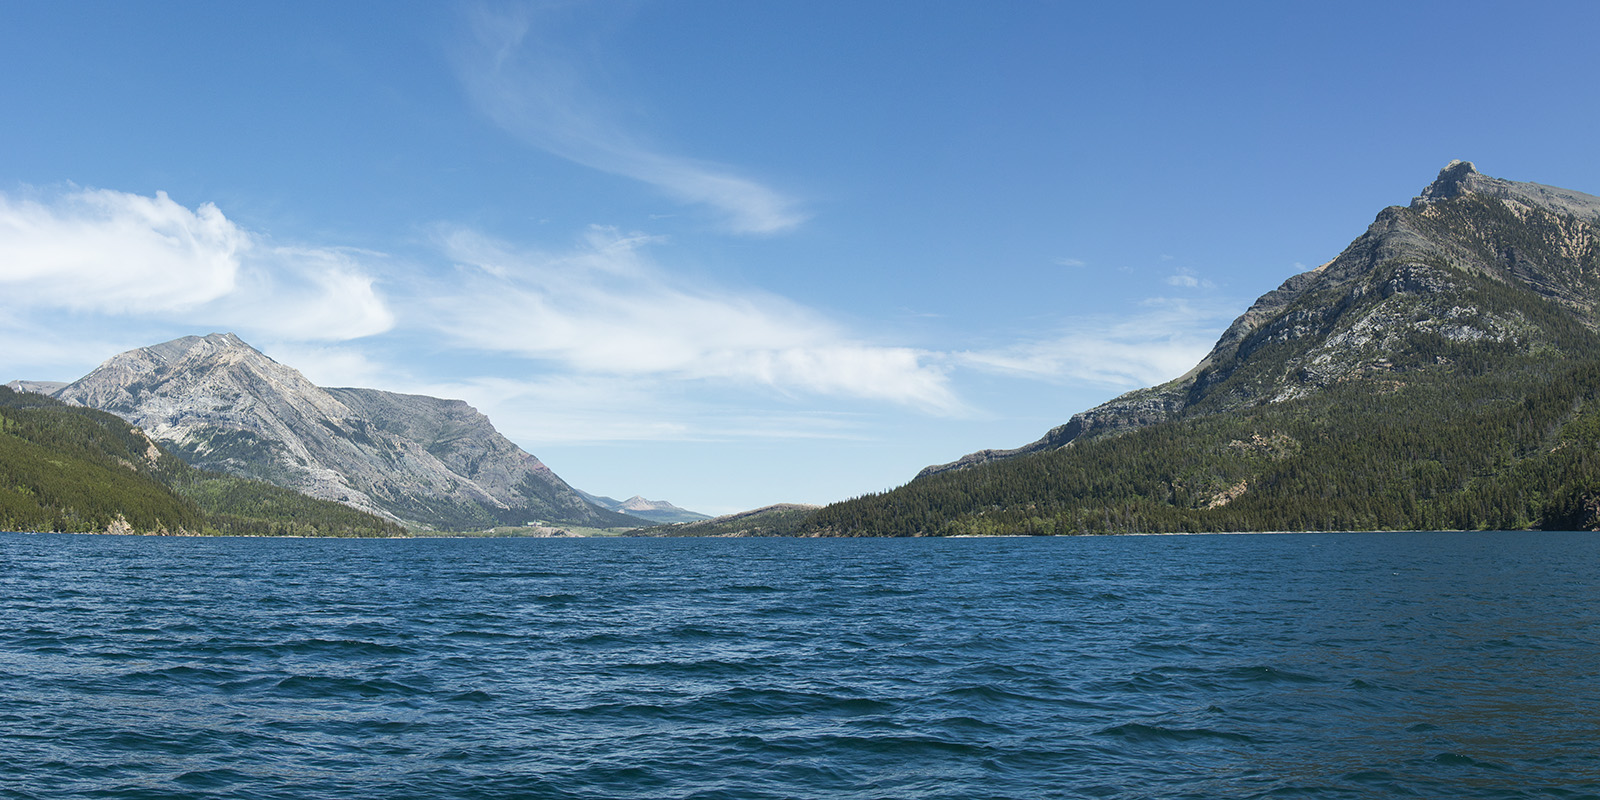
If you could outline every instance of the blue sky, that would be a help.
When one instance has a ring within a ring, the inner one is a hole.
[[[785,501],[823,503],[901,484],[922,467],[987,447],[1016,447],[1113,395],[1182,374],[1259,294],[1337,254],[1384,206],[1409,202],[1450,158],[1470,159],[1488,174],[1600,193],[1597,3],[1382,3],[710,2],[387,3],[0,3],[0,379],[73,380],[116,352],[184,335],[229,330],[318,382],[465,398],[579,489],[622,498],[636,493],[714,514]]]

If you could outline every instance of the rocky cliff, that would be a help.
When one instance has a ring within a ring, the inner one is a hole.
[[[1479,277],[1514,291],[1531,291],[1591,329],[1600,322],[1600,198],[1566,189],[1494,178],[1479,173],[1471,162],[1451,161],[1409,206],[1384,208],[1369,228],[1332,261],[1293,277],[1261,297],[1224,332],[1208,355],[1190,371],[1169,383],[1134,391],[1076,415],[1035,442],[1016,449],[979,451],[947,464],[927,467],[918,477],[1068,446],[1088,438],[1130,430],[1172,419],[1244,409],[1301,397],[1350,380],[1397,373],[1420,366],[1414,357],[1431,339],[1498,344],[1524,351],[1560,347],[1562,319],[1549,320],[1504,304],[1463,300],[1466,294],[1484,295]]]
[[[422,528],[464,530],[536,522],[605,527],[637,525],[638,520],[593,505],[536,459],[500,435],[483,415],[464,402],[362,389],[322,389],[295,370],[270,359],[230,333],[202,337],[191,336],[117,355],[89,374],[53,393],[63,401],[108,411],[131,421],[194,466],[266,481]]]

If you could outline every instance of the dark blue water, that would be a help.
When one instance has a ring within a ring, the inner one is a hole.
[[[1515,533],[1210,536],[971,540],[205,540],[0,534],[0,796],[11,798],[507,798],[1600,797],[1600,535]]]

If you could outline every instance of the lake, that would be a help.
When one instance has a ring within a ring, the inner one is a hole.
[[[735,540],[615,539],[268,540],[0,534],[0,798],[835,798],[1600,797],[1600,535],[1575,533],[1389,533],[971,539]]]

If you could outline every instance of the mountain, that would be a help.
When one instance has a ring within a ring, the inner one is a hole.
[[[1588,457],[1600,442],[1600,198],[1564,189],[1484,176],[1469,162],[1455,161],[1408,206],[1389,207],[1337,257],[1265,294],[1230,326],[1196,368],[1170,382],[1126,394],[1080,414],[1021,449],[983,451],[925,470],[905,488],[828,507],[807,523],[809,530],[846,534],[1158,530],[1543,527],[1600,525],[1600,466]]]
[[[137,425],[188,463],[204,469],[261,480],[424,529],[467,530],[539,522],[596,527],[638,527],[640,520],[592,505],[534,457],[501,436],[484,416],[464,402],[366,389],[322,389],[298,372],[269,358],[229,333],[192,336],[116,355],[89,374],[52,394],[64,402],[109,411]]]
[[[1409,207],[1386,208],[1367,231],[1334,260],[1292,278],[1259,299],[1225,331],[1208,355],[1191,371],[1164,385],[1133,391],[1073,417],[1035,442],[1016,449],[979,451],[947,464],[927,467],[919,476],[1062,447],[1084,437],[1131,429],[1196,412],[1225,411],[1303,396],[1344,380],[1394,369],[1390,360],[1409,338],[1441,336],[1456,341],[1519,342],[1526,350],[1548,339],[1517,314],[1498,314],[1475,305],[1459,306],[1452,301],[1467,286],[1461,279],[1487,279],[1543,297],[1591,329],[1596,326],[1600,287],[1595,236],[1600,217],[1600,198],[1553,187],[1482,176],[1471,162],[1452,161]]]
[[[804,524],[818,510],[819,506],[796,504],[778,504],[757,509],[722,516],[659,526],[636,531],[634,535],[674,537],[774,537],[799,535]]]
[[[198,471],[170,454],[138,429],[112,414],[65,404],[38,394],[17,392],[0,387],[0,530],[58,532],[334,536],[397,536],[405,531],[391,522],[333,502],[318,500],[261,482]]]
[[[625,501],[619,501],[609,497],[580,493],[589,501],[603,508],[660,523],[679,523],[710,519],[709,515],[702,514],[680,508],[667,501],[651,501],[636,495]]]

